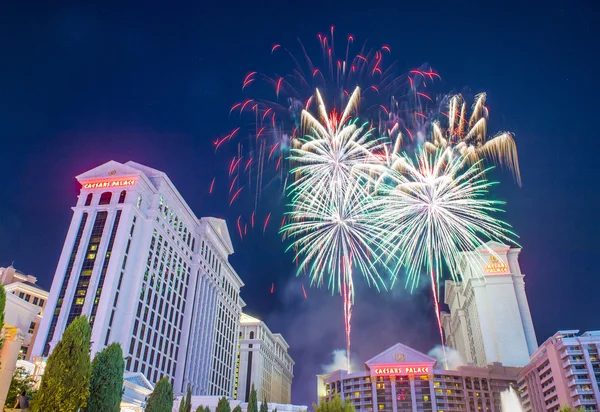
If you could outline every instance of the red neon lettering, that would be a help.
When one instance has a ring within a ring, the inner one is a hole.
[[[376,375],[387,375],[394,374],[398,375],[415,374],[428,374],[431,368],[423,366],[419,367],[389,368],[377,368],[374,370]]]
[[[83,184],[83,189],[92,189],[101,188],[114,187],[131,186],[135,184],[136,180],[134,179],[128,179],[126,180],[103,181],[99,182],[87,183]]]

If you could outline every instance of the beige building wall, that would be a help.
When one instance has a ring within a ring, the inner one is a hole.
[[[33,346],[37,337],[40,324],[44,311],[49,292],[43,289],[37,285],[37,278],[23,273],[11,266],[6,268],[0,267],[0,281],[5,287],[6,293],[10,293],[30,304],[40,308],[40,312],[31,322],[27,330],[22,331],[24,337],[22,346],[19,349],[19,358],[32,362],[32,352]]]

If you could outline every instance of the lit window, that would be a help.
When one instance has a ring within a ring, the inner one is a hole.
[[[87,259],[91,259],[90,260],[95,258],[96,254],[94,253],[90,253],[87,255]]]
[[[78,305],[82,305],[84,304],[85,298],[77,298],[76,301],[76,303],[74,304]]]

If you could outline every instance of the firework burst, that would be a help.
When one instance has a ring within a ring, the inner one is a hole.
[[[292,150],[306,142],[306,127],[315,127],[320,122],[327,127],[322,118],[321,108],[326,101],[333,113],[342,113],[345,108],[353,107],[354,118],[360,100],[361,118],[370,120],[368,131],[375,139],[379,139],[388,124],[389,116],[396,116],[409,107],[421,107],[421,101],[426,99],[416,92],[438,77],[430,68],[403,73],[399,72],[397,64],[390,59],[391,50],[389,46],[369,47],[365,44],[356,44],[352,34],[344,38],[343,46],[338,47],[339,38],[332,27],[328,34],[318,36],[320,53],[315,58],[301,42],[295,52],[280,44],[273,45],[270,53],[277,58],[282,73],[265,74],[257,71],[249,72],[242,81],[242,91],[247,97],[232,106],[230,112],[231,117],[238,118],[239,127],[214,141],[215,150],[224,151],[229,154],[230,204],[239,200],[240,196],[254,196],[254,211],[258,209],[259,201],[266,188],[285,188],[289,177],[288,170],[296,165],[286,161]],[[235,155],[222,147],[235,144]],[[353,93],[359,86],[361,91],[360,96]],[[319,113],[311,120],[310,112]],[[345,123],[337,123],[333,127],[340,127]]]
[[[440,336],[443,344],[439,305],[439,282],[445,268],[453,279],[458,280],[459,257],[461,252],[470,251],[485,246],[488,239],[509,241],[516,236],[509,228],[509,224],[491,216],[502,211],[503,202],[488,199],[488,191],[494,183],[486,180],[485,171],[478,162],[470,163],[466,155],[456,155],[452,148],[434,150],[433,152],[421,151],[417,156],[416,164],[406,155],[398,158],[380,188],[381,194],[377,201],[380,205],[377,209],[378,219],[387,222],[390,235],[385,243],[394,245],[389,251],[391,257],[397,258],[406,271],[406,286],[412,289],[417,285],[423,268],[429,272]]]
[[[428,106],[431,110],[412,111],[412,128],[401,128],[398,123],[394,123],[386,132],[388,137],[388,153],[398,159],[399,151],[408,149],[412,146],[418,150],[423,149],[433,153],[440,149],[451,149],[458,154],[462,155],[471,164],[487,159],[500,166],[508,169],[513,175],[518,184],[521,185],[521,179],[516,144],[511,133],[507,132],[501,132],[490,138],[488,132],[489,111],[485,104],[487,97],[486,93],[481,93],[476,96],[469,115],[466,102],[461,94],[445,96],[437,108],[432,104]],[[433,104],[433,99],[427,96]],[[416,93],[424,95],[421,91]]]
[[[281,233],[292,240],[287,250],[295,250],[295,258],[299,258],[298,273],[308,273],[312,284],[319,286],[325,284],[334,292],[343,293],[344,283],[353,284],[352,275],[352,268],[357,269],[364,277],[369,285],[373,285],[378,289],[386,287],[377,266],[384,263],[382,251],[390,250],[390,245],[385,242],[385,228],[373,216],[377,206],[361,178],[350,182],[342,192],[329,191],[320,187],[308,188],[291,192],[290,211],[286,213],[288,223],[281,229]]]
[[[320,121],[307,111],[302,111],[302,128],[305,136],[297,139],[296,148],[292,149],[289,159],[293,167],[291,171],[295,178],[292,184],[298,192],[305,188],[322,192],[332,191],[339,194],[356,179],[368,180],[370,176],[384,165],[377,153],[384,149],[384,140],[373,137],[373,130],[366,124],[359,125],[357,121],[350,118],[360,98],[360,89],[356,88],[344,111],[338,115],[335,110],[328,114],[320,93],[316,91],[320,117]]]
[[[289,248],[295,250],[299,273],[307,272],[311,278],[311,283],[319,286],[326,283],[329,289],[342,295],[344,306],[344,318],[348,359],[350,355],[350,340],[352,308],[354,303],[354,273],[360,271],[369,285],[373,285],[378,289],[387,287],[380,274],[382,267],[388,272],[383,258],[388,248],[384,240],[385,226],[375,218],[377,205],[370,192],[373,174],[384,165],[376,154],[384,145],[372,137],[366,125],[360,126],[350,118],[360,98],[360,89],[356,88],[346,107],[339,115],[335,110],[328,114],[318,89],[316,93],[320,117],[320,121],[306,111],[302,112],[305,136],[291,152],[290,161],[297,165],[291,171],[296,177],[289,185],[288,195],[291,200],[291,210],[287,215],[288,224],[283,227],[281,232],[292,240]]]
[[[380,273],[389,273],[384,258],[390,245],[386,244],[385,228],[382,222],[373,219],[377,205],[373,200],[362,178],[351,179],[342,190],[329,190],[324,186],[302,186],[300,190],[292,190],[291,196],[292,200],[287,217],[288,223],[280,231],[292,240],[288,250],[295,250],[295,259],[299,261],[298,274],[308,273],[311,279],[311,284],[319,286],[325,284],[334,292],[342,294],[344,308],[344,320],[348,361],[348,369],[350,364],[350,341],[352,309],[354,304],[354,274],[359,271],[368,283],[379,289],[386,288],[386,282]]]

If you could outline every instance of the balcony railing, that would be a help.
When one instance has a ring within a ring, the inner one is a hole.
[[[591,388],[587,389],[577,388],[579,389],[575,389],[570,392],[570,396],[572,397],[584,395],[588,395],[593,393],[593,391]]]
[[[583,351],[582,350],[578,350],[568,349],[562,352],[561,353],[561,359],[563,359],[567,356],[576,355],[583,355]]]
[[[592,398],[588,399],[578,398],[573,402],[573,406],[578,407],[578,406],[589,405],[595,405],[596,403],[595,399]]]

